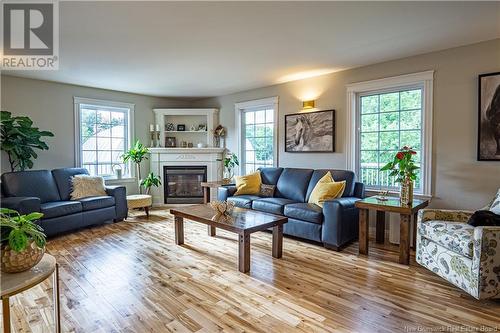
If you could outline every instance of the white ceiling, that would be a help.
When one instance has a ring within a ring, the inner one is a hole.
[[[500,37],[500,2],[252,2],[60,2],[60,69],[56,71],[21,71],[4,73],[20,76],[157,96],[199,97],[221,95],[296,79],[304,76],[361,66]]]

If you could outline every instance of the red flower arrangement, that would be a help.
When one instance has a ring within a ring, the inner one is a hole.
[[[417,171],[419,167],[415,165],[415,160],[414,162],[413,157],[417,153],[411,147],[405,146],[395,155],[394,160],[388,163],[379,170],[382,171],[392,171],[388,174],[392,177],[396,177],[396,182],[402,183],[408,179],[415,181],[417,177]]]

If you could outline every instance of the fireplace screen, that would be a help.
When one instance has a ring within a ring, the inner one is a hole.
[[[166,204],[180,204],[203,203],[203,190],[200,183],[206,181],[207,177],[207,166],[164,166],[164,196]]]

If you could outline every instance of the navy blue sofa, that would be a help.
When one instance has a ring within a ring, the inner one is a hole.
[[[2,187],[2,196],[0,206],[16,210],[22,214],[27,214],[31,212],[40,212],[44,214],[43,218],[38,222],[47,236],[51,236],[83,227],[107,222],[123,220],[127,215],[126,188],[122,186],[106,186],[107,196],[101,196],[84,198],[77,200],[70,200],[71,186],[71,177],[80,174],[88,174],[88,170],[81,168],[64,168],[52,170],[40,170],[4,173],[1,177]]]
[[[355,181],[355,175],[352,171],[320,169],[316,170],[310,169],[286,168],[260,168],[262,184],[269,184],[277,186],[273,198],[265,198],[254,195],[243,195],[233,196],[237,188],[233,185],[223,186],[218,189],[218,199],[232,201],[238,207],[246,208],[281,215],[288,217],[288,222],[284,226],[284,234],[322,243],[327,248],[338,250],[358,238],[358,210],[354,205],[356,201],[364,197],[364,184]],[[335,181],[346,181],[346,187],[342,197],[326,201],[323,208],[314,204],[308,203],[309,196],[317,183],[329,170]]]

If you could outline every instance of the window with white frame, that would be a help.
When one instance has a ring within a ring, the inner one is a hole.
[[[128,163],[123,163],[122,156],[130,146],[132,138],[134,104],[132,104],[81,98],[75,97],[75,116],[76,150],[76,165],[87,169],[91,175],[97,175],[110,178],[114,175],[114,168],[121,168],[124,177],[132,177],[133,170]]]
[[[378,190],[383,189],[396,190],[399,185],[390,177],[388,171],[380,171],[381,167],[393,160],[398,150],[406,146],[416,151],[415,160],[420,169],[414,185],[416,193],[430,195],[431,160],[432,82],[433,72],[425,72],[349,85],[348,89],[350,104],[350,121],[354,121],[354,129],[350,139],[351,163],[350,167],[356,172],[358,179],[366,185],[368,189]]]
[[[277,114],[277,98],[269,98],[260,100],[245,102],[236,104],[237,117],[239,132],[239,144],[240,170],[241,174],[248,174],[262,167],[271,167],[276,165],[277,159],[277,130],[276,132],[277,124],[276,120]]]

